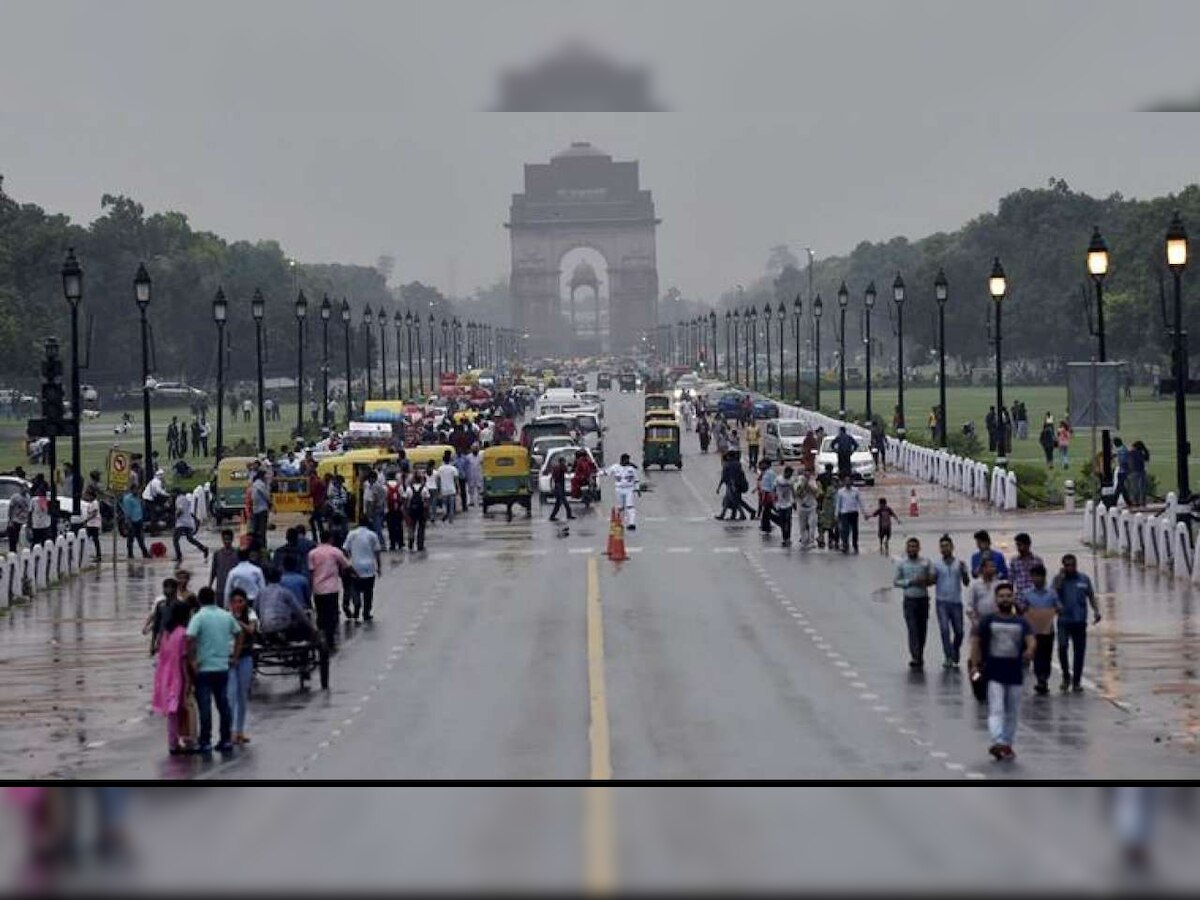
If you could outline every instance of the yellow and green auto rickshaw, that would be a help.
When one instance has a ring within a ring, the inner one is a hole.
[[[680,429],[678,421],[652,417],[646,421],[644,428],[643,457],[643,469],[648,470],[651,465],[657,464],[662,469],[671,464],[681,470],[683,463],[680,446]]]
[[[672,399],[668,394],[662,393],[648,393],[644,399],[644,418],[649,419],[653,413],[662,413],[673,417]]]
[[[217,523],[241,516],[245,506],[246,490],[250,483],[251,465],[257,463],[257,457],[249,456],[229,456],[221,459],[216,468],[214,477],[213,504],[212,512]]]
[[[455,455],[454,447],[446,444],[427,444],[405,449],[406,457],[413,471],[419,470],[424,473],[428,471],[428,464],[432,462],[435,469],[443,464],[445,451],[450,451],[452,461]]]
[[[481,453],[483,480],[483,512],[486,516],[490,505],[505,505],[507,520],[512,520],[512,509],[515,504],[526,508],[527,516],[531,515],[532,494],[529,488],[530,456],[525,448],[516,444],[502,444],[485,448]]]
[[[323,480],[326,475],[342,475],[349,500],[346,513],[355,520],[359,519],[360,485],[368,471],[373,470],[378,463],[393,464],[399,459],[396,454],[385,448],[375,447],[366,447],[327,457],[318,461],[317,474]]]

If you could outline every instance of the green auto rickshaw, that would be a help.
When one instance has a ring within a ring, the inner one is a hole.
[[[682,469],[683,463],[680,444],[680,427],[677,421],[666,419],[657,419],[651,418],[644,424],[643,469],[648,470],[651,465],[659,465],[662,470],[668,465],[673,465],[678,469]]]

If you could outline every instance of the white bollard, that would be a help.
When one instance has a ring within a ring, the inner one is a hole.
[[[1095,501],[1088,499],[1084,505],[1081,535],[1081,542],[1086,546],[1095,546],[1096,538]]]
[[[1132,556],[1131,517],[1127,509],[1121,509],[1118,519],[1118,528],[1119,536],[1118,545],[1120,553],[1124,556]]]
[[[1197,542],[1193,550],[1191,565],[1191,581],[1194,583],[1200,583],[1200,541]]]
[[[1018,490],[1016,474],[1010,470],[1007,474],[1006,479],[1007,486],[1006,490],[1005,507],[1006,510],[1015,510],[1018,506]]]
[[[1184,523],[1180,522],[1176,524],[1175,530],[1174,575],[1178,578],[1189,579],[1191,574],[1189,567],[1192,555],[1192,551],[1188,529]]]
[[[1106,517],[1106,536],[1105,551],[1108,553],[1119,553],[1120,549],[1119,512],[1115,507],[1111,507],[1107,510]]]
[[[1173,527],[1170,521],[1165,518],[1160,517],[1157,522],[1157,530],[1160,570],[1169,574],[1173,569],[1174,544],[1175,540]]]
[[[1145,563],[1147,552],[1146,529],[1146,516],[1141,513],[1136,513],[1132,518],[1132,536],[1131,540],[1132,550],[1132,557],[1136,562]]]
[[[0,562],[0,609],[6,609],[10,606],[11,600],[11,581],[12,573],[11,556],[6,556]]]
[[[34,593],[42,590],[45,586],[46,569],[45,568],[45,550],[43,545],[35,545],[30,552],[31,556],[30,561],[32,566],[31,579]]]

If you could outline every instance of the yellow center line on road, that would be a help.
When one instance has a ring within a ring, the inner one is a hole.
[[[597,557],[587,558],[587,589],[586,612],[589,706],[590,780],[599,782],[612,780],[611,752],[605,678],[603,629]],[[615,888],[615,864],[611,794],[609,787],[597,785],[585,788],[584,827],[584,888],[590,893],[610,893]]]

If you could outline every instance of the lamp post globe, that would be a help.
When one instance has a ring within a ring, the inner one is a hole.
[[[366,370],[366,386],[365,401],[371,401],[373,394],[373,377],[372,326],[374,322],[374,312],[368,303],[364,309],[362,318],[363,330],[365,338]]]
[[[1086,254],[1086,265],[1096,293],[1098,361],[1102,363],[1107,360],[1106,331],[1104,312],[1103,283],[1108,272],[1110,260],[1107,245],[1098,227],[1094,226]],[[1107,427],[1101,431],[1102,445],[1102,467],[1101,498],[1107,503],[1113,499],[1110,483],[1112,478],[1112,449],[1111,432]]]
[[[772,305],[768,301],[764,307],[763,312],[765,336],[765,341],[767,356],[767,377],[766,388],[769,395],[772,391],[772,362],[770,325],[773,313]]]
[[[321,424],[326,428],[330,425],[328,408],[329,404],[329,324],[332,314],[332,305],[326,293],[320,306],[320,316],[322,323],[322,403],[320,417]]]

